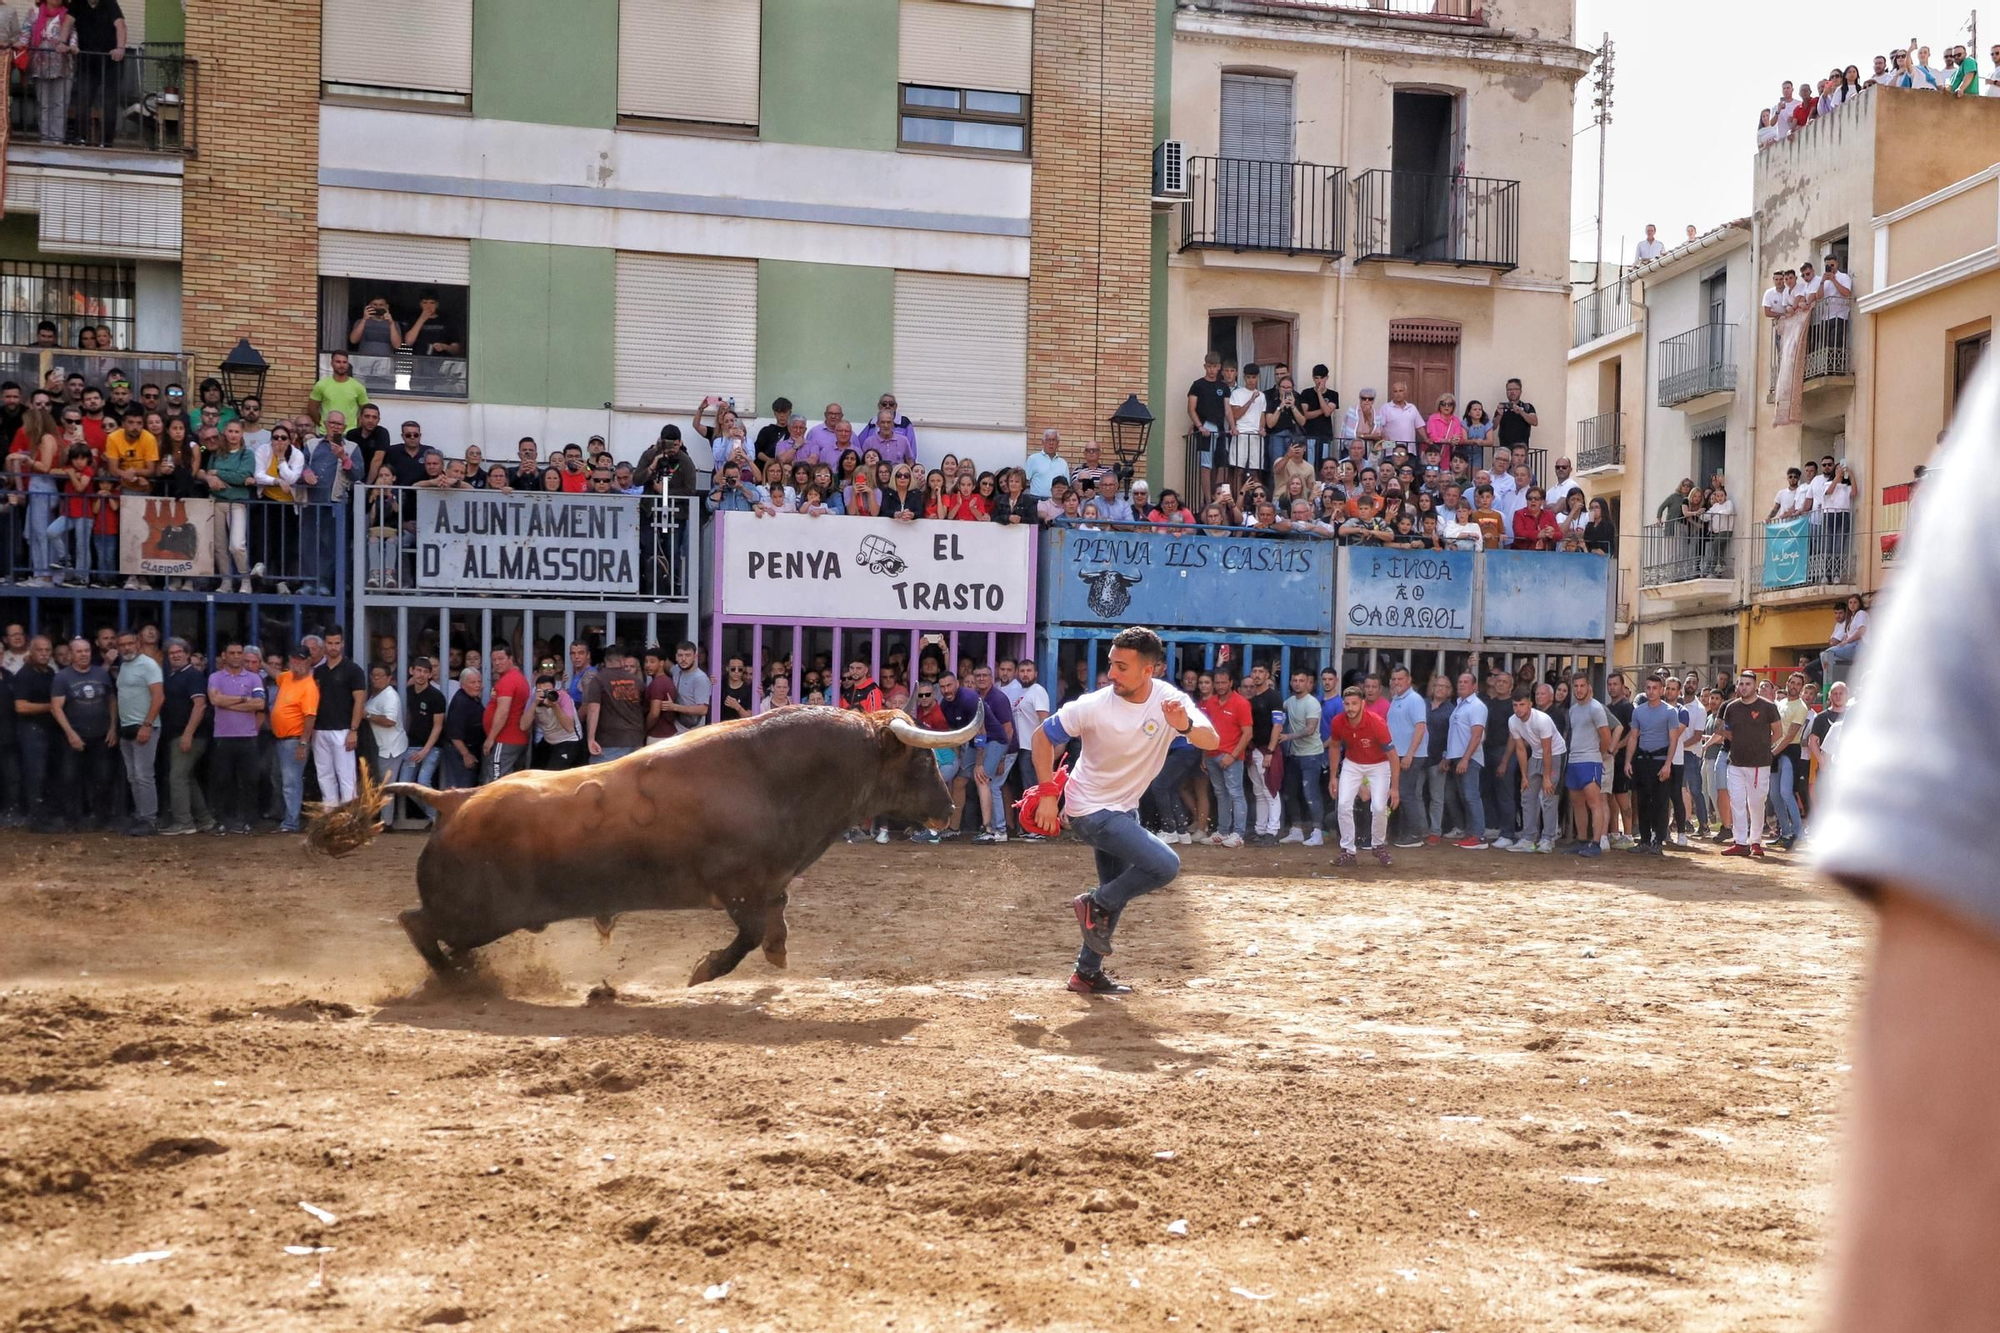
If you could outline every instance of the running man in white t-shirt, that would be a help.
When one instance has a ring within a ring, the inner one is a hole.
[[[1084,995],[1125,994],[1131,989],[1114,981],[1103,972],[1103,956],[1112,952],[1111,939],[1124,906],[1133,898],[1165,886],[1176,877],[1181,864],[1175,851],[1140,824],[1137,811],[1144,792],[1161,770],[1170,744],[1178,735],[1205,752],[1221,746],[1215,728],[1187,695],[1159,678],[1166,655],[1160,638],[1150,629],[1131,626],[1114,637],[1108,660],[1109,685],[1069,701],[1034,734],[1034,763],[1037,773],[1054,773],[1057,751],[1072,739],[1082,740],[1082,756],[1070,775],[1064,799],[1069,827],[1096,852],[1098,887],[1072,900],[1084,940],[1067,988]],[[1033,821],[1046,830],[1056,823],[1059,813],[1056,797],[1043,796]]]

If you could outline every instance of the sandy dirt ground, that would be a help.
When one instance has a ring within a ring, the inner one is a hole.
[[[490,994],[437,998],[392,915],[412,903],[417,837],[392,835],[341,864],[308,859],[293,840],[45,840],[7,835],[0,855],[0,1327],[61,1333],[485,1328],[534,1330],[959,1329],[1773,1330],[1809,1328],[1820,1294],[1848,1022],[1870,929],[1862,911],[1797,868],[1692,855],[1601,860],[1427,851],[1336,875],[1328,851],[1189,848],[1179,883],[1127,911],[1113,969],[1140,988],[1130,999],[1087,1001],[1060,989],[1077,939],[1066,905],[1089,865],[1076,846],[834,848],[793,898],[789,972],[753,955],[733,977],[690,992],[685,976],[730,930],[719,912],[628,917],[607,945],[583,922],[498,945]]]

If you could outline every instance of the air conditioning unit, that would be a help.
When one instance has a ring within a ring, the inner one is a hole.
[[[1162,141],[1156,146],[1153,158],[1152,196],[1155,202],[1174,202],[1187,199],[1190,194],[1184,145],[1182,141],[1169,139]]]

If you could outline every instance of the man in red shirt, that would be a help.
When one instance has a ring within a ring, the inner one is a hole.
[[[644,656],[644,665],[647,682],[645,693],[647,724],[647,745],[670,738],[677,733],[679,714],[662,706],[678,702],[666,654],[660,645],[648,646]]]
[[[496,643],[490,652],[491,666],[495,681],[483,714],[485,738],[482,748],[483,783],[494,781],[515,771],[522,763],[530,742],[527,727],[533,714],[530,686],[525,676],[516,666],[510,648]]]
[[[1349,867],[1357,863],[1354,805],[1365,783],[1369,791],[1372,847],[1381,866],[1392,864],[1387,837],[1389,816],[1399,803],[1398,785],[1392,776],[1398,759],[1386,719],[1369,710],[1363,689],[1351,686],[1342,691],[1343,713],[1332,721],[1327,738],[1329,766],[1336,772],[1338,821],[1341,852],[1335,864]]]
[[[1207,840],[1209,845],[1235,848],[1243,846],[1243,836],[1248,824],[1248,800],[1241,762],[1252,736],[1252,715],[1247,701],[1236,691],[1233,667],[1219,663],[1212,672],[1214,693],[1198,705],[1218,734],[1220,746],[1204,756],[1204,764],[1215,799],[1216,828]]]

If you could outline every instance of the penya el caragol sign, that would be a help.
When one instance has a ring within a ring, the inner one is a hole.
[[[1032,528],[984,523],[728,512],[718,516],[717,611],[733,619],[971,628],[1024,632],[1032,627]]]
[[[1468,551],[1429,552],[1348,547],[1343,550],[1345,568],[1338,613],[1348,634],[1470,640],[1473,636],[1473,553]]]

